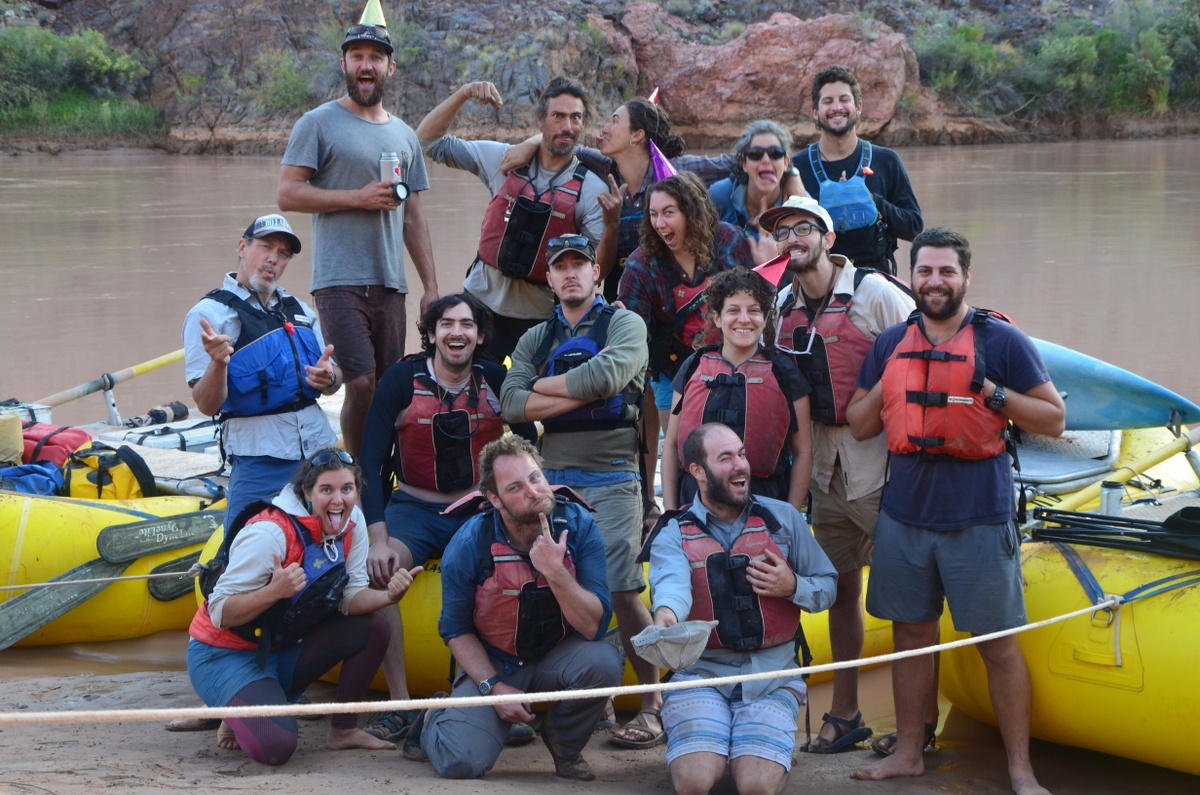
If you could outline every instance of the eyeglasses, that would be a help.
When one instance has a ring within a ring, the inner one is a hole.
[[[552,252],[570,248],[590,249],[591,245],[590,241],[587,237],[579,235],[565,235],[553,238],[547,242],[547,250]]]
[[[776,226],[771,232],[773,239],[778,242],[783,242],[787,240],[790,235],[794,233],[799,239],[807,236],[815,230],[823,234],[825,230],[816,224],[807,221],[803,221],[791,226]]]
[[[312,467],[322,467],[332,462],[335,458],[348,465],[353,465],[355,462],[354,458],[346,451],[338,449],[331,449],[320,452],[309,461]]]
[[[783,147],[777,146],[769,147],[750,147],[744,150],[743,154],[746,159],[754,161],[758,161],[762,159],[764,155],[768,156],[771,160],[780,160],[786,157],[786,151]]]

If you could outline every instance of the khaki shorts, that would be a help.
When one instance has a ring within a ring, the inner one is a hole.
[[[642,501],[639,481],[628,481],[607,486],[573,487],[595,510],[593,517],[605,543],[607,580],[610,592],[641,591],[644,587],[643,568],[635,561],[640,550],[642,530]]]
[[[812,504],[811,518],[814,536],[839,574],[855,570],[870,564],[873,551],[873,541],[883,487],[855,500],[847,500],[839,466],[835,469],[829,485],[829,494],[815,487],[811,490]]]

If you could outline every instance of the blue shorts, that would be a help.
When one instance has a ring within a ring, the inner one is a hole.
[[[650,379],[650,385],[654,392],[654,399],[655,405],[661,413],[670,410],[674,392],[671,379],[661,372]]]
[[[412,555],[413,565],[423,565],[428,559],[440,557],[451,538],[468,517],[451,517],[440,514],[451,503],[438,503],[421,500],[397,488],[392,494],[385,510],[385,519],[389,536],[403,542]]]
[[[961,632],[986,634],[1027,624],[1024,602],[1019,533],[1014,522],[973,526],[957,531],[937,531],[905,524],[880,511],[874,538],[874,548],[866,601],[866,610],[877,618],[915,624],[938,620],[943,610],[943,601],[949,604],[956,629]]]
[[[272,650],[267,658],[265,670],[260,669],[255,660],[256,652],[252,650],[236,650],[217,647],[194,639],[189,639],[187,651],[187,665],[189,677],[196,693],[208,707],[222,707],[228,705],[237,693],[250,683],[264,679],[277,679],[285,693],[292,697],[292,676],[303,645],[299,643],[290,646]]]
[[[797,679],[783,685],[757,701],[749,703],[742,702],[740,686],[730,700],[715,688],[701,687],[665,692],[660,717],[668,738],[666,760],[668,764],[685,755],[703,752],[716,754],[731,760],[746,755],[773,761],[790,771],[792,762],[800,703],[795,692],[806,692],[803,680]],[[678,671],[672,678],[673,682],[702,679],[696,675]]]

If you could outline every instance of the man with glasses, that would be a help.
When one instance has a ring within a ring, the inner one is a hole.
[[[251,223],[237,244],[238,270],[226,274],[222,287],[209,293],[188,312],[182,329],[186,376],[197,409],[207,415],[217,415],[221,424],[221,444],[231,466],[227,490],[226,527],[251,501],[272,499],[290,480],[302,459],[337,442],[337,437],[315,398],[336,392],[342,381],[341,371],[332,360],[333,345],[326,345],[315,313],[306,305],[277,286],[293,256],[300,253],[302,245],[285,218],[275,214],[261,216]]]
[[[813,422],[813,466],[810,488],[814,534],[838,572],[836,599],[828,616],[831,647],[834,661],[858,659],[864,642],[864,618],[861,599],[863,567],[870,562],[874,529],[886,475],[887,445],[882,436],[856,442],[846,425],[845,410],[855,390],[854,380],[873,341],[885,329],[907,319],[915,304],[902,288],[878,271],[858,268],[843,255],[829,253],[837,238],[829,213],[811,197],[791,197],[782,206],[766,211],[760,221],[763,231],[772,235],[781,253],[789,255],[785,281],[778,294],[778,347],[793,354],[797,365],[814,389],[810,396]],[[835,671],[832,703],[819,734],[806,750],[817,754],[845,751],[871,736],[871,730],[864,726],[858,706],[858,668]]]
[[[820,132],[820,139],[794,155],[792,159],[808,194],[822,203],[835,221],[830,230],[839,233],[833,251],[847,257],[860,267],[869,267],[895,274],[897,239],[911,240],[923,227],[921,212],[903,164],[895,151],[860,140],[856,130],[862,107],[860,86],[853,72],[846,66],[832,65],[820,70],[814,78],[811,90],[812,116]]]
[[[344,38],[340,62],[348,93],[309,112],[294,125],[280,170],[277,197],[280,210],[312,213],[314,250],[311,291],[347,378],[345,402],[340,415],[345,447],[357,454],[376,385],[388,367],[404,356],[406,325],[404,248],[408,250],[424,289],[419,308],[423,311],[438,295],[432,247],[420,195],[429,185],[415,132],[382,106],[387,82],[395,70],[394,49],[376,0],[371,0],[360,24],[351,27]],[[381,155],[394,154],[397,159],[382,175]]]
[[[642,535],[642,503],[639,485],[637,423],[648,355],[645,324],[638,314],[609,305],[597,292],[601,272],[588,238],[569,234],[548,240],[548,281],[559,301],[551,318],[526,332],[517,344],[501,395],[503,414],[509,422],[541,421],[544,429],[540,445],[550,483],[572,486],[596,511],[596,522],[605,541],[608,585],[622,640],[640,683],[649,684],[659,680],[656,668],[633,653],[629,639],[650,624],[650,616],[638,595],[645,585],[637,559]],[[642,710],[625,732],[619,729],[612,739],[625,747],[651,747],[665,740],[658,716],[659,694],[649,693],[642,696]]]
[[[564,234],[580,234],[603,253],[616,245],[616,227],[606,230],[598,197],[609,187],[576,158],[576,145],[591,116],[591,103],[582,85],[565,77],[556,77],[539,95],[534,113],[543,138],[531,161],[506,176],[500,168],[509,144],[486,140],[468,141],[446,134],[460,111],[471,100],[500,109],[504,100],[491,82],[475,82],[464,85],[430,112],[416,128],[426,155],[435,162],[476,174],[487,186],[493,197],[485,211],[477,253],[462,287],[480,300],[495,314],[495,328],[486,350],[500,362],[511,353],[523,333],[552,314],[555,299],[546,282],[546,240]]]

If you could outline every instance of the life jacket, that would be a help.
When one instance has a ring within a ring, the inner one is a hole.
[[[353,528],[349,527],[336,537],[324,538],[319,518],[311,516],[294,516],[266,501],[255,501],[242,510],[230,525],[214,558],[202,566],[199,578],[201,593],[205,600],[188,629],[192,638],[216,647],[256,651],[256,663],[263,671],[270,649],[295,644],[338,609],[349,577],[345,567],[346,554],[353,542]],[[243,527],[258,521],[269,521],[280,527],[286,538],[286,555],[279,565],[284,568],[297,562],[303,566],[307,581],[305,588],[290,598],[281,599],[254,619],[238,626],[220,629],[213,624],[208,612],[208,598],[228,565],[230,549],[235,538]]]
[[[686,358],[694,352],[693,344],[697,334],[705,328],[706,305],[702,298],[711,278],[708,274],[695,286],[684,285],[676,268],[670,265],[662,267],[655,260],[654,266],[662,274],[669,292],[668,304],[662,311],[672,310],[674,319],[669,333],[653,333],[649,342],[649,368],[652,373],[662,373],[672,378]]]
[[[919,309],[910,315],[904,336],[887,361],[882,375],[883,417],[890,451],[897,454],[951,455],[959,458],[975,460],[992,458],[1006,450],[1005,428],[1008,422],[1001,414],[986,407],[982,393],[985,370],[986,338],[989,318],[1007,319],[1003,315],[976,308],[970,321],[951,338],[937,347],[931,345],[917,321],[921,317]]]
[[[413,393],[404,419],[396,430],[395,470],[402,481],[415,487],[446,493],[460,491],[478,482],[478,455],[486,444],[500,438],[503,433],[503,418],[493,407],[489,399],[490,387],[486,382],[480,367],[474,366],[466,388],[454,395],[440,387],[428,372],[426,353],[409,356],[413,372]]]
[[[266,310],[224,289],[216,289],[205,296],[234,309],[241,323],[241,329],[228,365],[228,394],[220,410],[221,418],[257,416],[297,411],[315,403],[320,391],[309,386],[305,379],[305,365],[315,365],[323,353],[309,318],[305,314],[298,300],[291,296],[283,296],[273,308]]]
[[[732,428],[745,443],[747,460],[755,478],[770,478],[786,468],[785,446],[789,433],[796,428],[794,406],[783,392],[778,355],[761,347],[752,358],[735,368],[720,355],[720,345],[703,347],[692,360],[682,395],[674,411],[679,415],[678,454],[682,462],[684,441],[695,428],[704,423],[719,422]]]
[[[570,627],[547,580],[531,564],[528,553],[519,552],[506,542],[495,540],[494,528],[499,520],[493,509],[485,513],[479,535],[480,557],[484,579],[476,586],[474,623],[481,638],[492,646],[525,662],[537,661],[566,638]],[[556,509],[551,519],[551,535],[557,542],[568,523],[562,512]],[[571,576],[576,577],[575,565],[568,550],[563,562]],[[556,501],[563,505],[565,498],[557,497]]]
[[[685,509],[677,518],[681,534],[682,547],[691,571],[692,605],[688,620],[715,620],[719,622],[709,639],[707,649],[723,648],[744,652],[798,641],[800,634],[800,609],[789,599],[756,595],[747,577],[750,560],[764,556],[768,549],[787,562],[782,550],[770,535],[782,526],[765,507],[753,501],[745,527],[727,551],[692,511]]]
[[[851,321],[849,314],[854,295],[834,293],[813,322],[813,314],[794,290],[780,307],[778,341],[793,352],[794,360],[814,391],[810,394],[812,419],[829,426],[847,425],[845,412],[856,390],[855,381],[862,363],[874,341]],[[854,289],[869,275],[876,274],[889,279],[909,293],[907,286],[890,276],[870,268],[857,268],[854,277]]]
[[[587,173],[586,167],[580,162],[568,181],[541,193],[536,193],[527,164],[511,173],[486,207],[479,243],[478,259],[507,276],[547,284],[546,242],[555,237],[578,232],[575,210]],[[542,201],[548,195],[550,201]]]
[[[582,336],[568,336],[557,314],[544,322],[542,341],[530,361],[536,371],[545,376],[562,375],[592,359],[607,345],[608,330],[617,307],[606,303],[600,309],[587,333]],[[627,387],[619,393],[607,398],[598,399],[564,414],[542,421],[545,432],[588,432],[634,426],[640,414],[640,394]]]
[[[864,173],[870,167],[873,151],[871,142],[863,140],[859,166],[851,177],[841,181],[833,181],[827,175],[822,164],[818,143],[810,144],[808,148],[809,160],[818,182],[821,207],[827,210],[834,224],[834,231],[839,234],[867,227],[875,223],[879,215],[870,190],[866,185]]]
[[[23,450],[21,461],[27,464],[39,461],[48,461],[60,467],[66,463],[70,453],[92,441],[92,436],[85,430],[69,426],[60,426],[32,421],[22,424]]]

